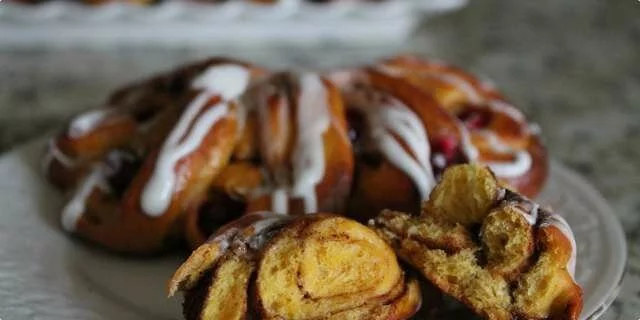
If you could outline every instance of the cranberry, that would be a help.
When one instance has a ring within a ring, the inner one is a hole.
[[[481,129],[487,127],[492,119],[492,115],[490,111],[482,108],[474,107],[468,107],[458,114],[458,118],[462,121],[467,128],[472,129]]]
[[[449,162],[454,159],[458,152],[459,143],[454,136],[443,136],[436,141],[434,150],[444,155],[445,159]]]
[[[118,198],[122,196],[137,173],[142,163],[141,159],[136,154],[134,151],[125,149],[115,149],[107,154],[105,158],[104,164],[106,171],[107,180],[111,190]]]

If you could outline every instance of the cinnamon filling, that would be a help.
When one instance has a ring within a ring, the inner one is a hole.
[[[107,176],[107,180],[111,190],[116,197],[121,198],[133,179],[137,173],[142,163],[141,159],[132,151],[127,149],[116,149],[107,154],[104,164],[108,169]]]
[[[457,116],[463,123],[465,126],[471,130],[474,130],[486,128],[492,120],[493,116],[489,110],[482,108],[472,106],[468,106],[463,109]]]
[[[245,202],[234,198],[221,190],[212,190],[207,198],[206,202],[201,205],[198,212],[197,224],[200,231],[207,236],[211,235],[218,227],[227,223],[239,217],[245,212],[246,204]]]
[[[362,164],[373,167],[377,167],[381,165],[384,158],[382,154],[379,151],[372,147],[372,143],[367,138],[370,134],[367,134],[368,128],[368,124],[365,117],[361,112],[352,109],[348,109],[346,115],[349,127],[348,135],[352,145],[354,153],[358,159],[356,166]]]

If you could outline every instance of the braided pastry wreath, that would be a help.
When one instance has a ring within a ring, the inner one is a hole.
[[[62,211],[62,224],[65,230],[113,251],[135,254],[153,254],[187,241],[193,248],[204,242],[217,227],[247,213],[266,210],[293,215],[314,212],[332,212],[349,215],[363,222],[384,208],[418,213],[420,200],[425,200],[446,167],[459,163],[478,162],[489,166],[501,180],[528,196],[536,195],[547,174],[547,158],[536,132],[519,111],[505,101],[494,88],[452,67],[411,57],[398,57],[370,66],[321,74],[309,73],[272,72],[260,67],[231,59],[215,58],[195,63],[117,90],[103,106],[74,118],[62,132],[50,141],[44,165],[46,175],[52,183],[70,195],[70,200]]]
[[[404,55],[359,68],[317,73],[273,72],[248,63],[222,58],[207,59],[117,90],[102,107],[76,117],[48,145],[44,166],[47,179],[71,196],[60,219],[64,229],[111,251],[140,255],[159,253],[186,241],[195,250],[169,282],[169,294],[185,291],[184,314],[187,319],[406,319],[417,314],[422,318],[443,318],[434,313],[442,296],[452,298],[483,319],[578,319],[582,304],[582,291],[573,278],[577,245],[565,220],[527,199],[539,193],[547,174],[547,158],[536,129],[490,85],[451,66]]]

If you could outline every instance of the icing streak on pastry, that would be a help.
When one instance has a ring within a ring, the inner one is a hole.
[[[61,151],[56,143],[55,139],[51,139],[48,144],[46,153],[43,159],[42,164],[43,171],[47,171],[51,165],[54,159],[56,160],[65,167],[68,168],[74,167],[76,165],[76,161],[72,158]]]
[[[237,65],[218,65],[209,68],[192,82],[192,87],[202,91],[186,108],[176,126],[169,135],[159,153],[155,168],[141,196],[141,207],[146,214],[153,217],[161,216],[169,207],[177,179],[175,169],[177,162],[197,149],[206,135],[215,124],[229,113],[229,100],[236,98],[245,90],[248,85],[250,77],[249,71],[245,68]],[[224,100],[204,111],[207,106],[207,102],[216,95],[220,95]]]
[[[458,121],[457,124],[460,133],[461,139],[461,144],[462,150],[467,159],[471,162],[476,161],[479,155],[477,148],[473,144],[468,130],[462,122]]]
[[[492,150],[499,153],[512,155],[514,161],[508,162],[503,162],[491,161],[484,163],[487,165],[499,176],[508,178],[521,176],[531,168],[532,162],[531,156],[528,152],[523,150],[517,151],[514,150],[510,147],[500,141],[494,132],[482,130],[477,133],[484,137]]]
[[[75,231],[77,223],[85,211],[86,202],[89,197],[96,188],[98,188],[108,193],[110,189],[106,181],[104,169],[101,165],[96,165],[87,177],[82,181],[73,197],[63,209],[61,222],[64,229],[69,232]]]
[[[97,164],[92,167],[88,175],[81,181],[72,198],[65,206],[62,211],[61,219],[61,223],[64,229],[69,232],[74,232],[78,222],[86,211],[86,203],[94,191],[98,190],[105,194],[113,195],[118,192],[118,187],[112,183],[112,179],[129,163],[135,162],[135,158],[130,154],[123,152],[113,151],[106,155],[107,162]]]
[[[368,119],[372,137],[379,149],[391,163],[410,177],[416,186],[422,199],[426,199],[429,193],[436,183],[430,161],[431,151],[427,133],[421,121],[416,114],[398,100],[391,97],[385,97],[381,105],[371,108],[360,108]]]
[[[485,94],[477,89],[475,85],[468,80],[454,72],[443,69],[428,70],[419,71],[421,76],[434,79],[453,87],[464,95],[470,104],[477,106],[483,106],[490,109],[495,112],[504,114],[518,122],[522,122],[525,120],[523,114],[517,109],[508,103],[498,99],[489,97]],[[532,162],[531,157],[527,151],[513,152],[511,148],[500,141],[495,134],[485,130],[481,133],[488,138],[488,143],[493,150],[499,153],[513,153],[513,161],[493,161],[485,163],[499,176],[509,178],[518,177],[524,174],[531,168]],[[459,130],[461,135],[463,151],[466,157],[471,161],[477,161],[479,155],[478,151],[471,141],[469,131],[476,128],[468,128],[464,123],[459,122]],[[392,66],[381,66],[380,69],[390,74],[401,74],[404,72]]]
[[[325,160],[323,138],[324,132],[328,129],[330,120],[327,102],[327,93],[320,77],[315,74],[305,74],[300,77],[300,95],[298,103],[297,122],[298,131],[296,144],[293,155],[293,176],[292,195],[303,199],[305,212],[317,212],[317,199],[315,187],[323,178],[325,170]]]
[[[271,196],[272,210],[277,213],[283,213],[283,214],[288,212],[288,199],[287,190],[284,188],[276,188],[272,191]]]
[[[472,104],[481,104],[484,100],[478,91],[474,87],[474,86],[463,78],[459,76],[452,73],[434,72],[428,72],[423,74],[426,76],[436,78],[456,88],[462,92]]]
[[[67,135],[72,138],[78,138],[82,137],[91,132],[99,125],[103,123],[108,117],[114,113],[114,109],[102,108],[100,109],[92,110],[78,116],[72,120],[67,131]]]
[[[569,225],[565,219],[561,216],[556,214],[552,214],[545,211],[542,213],[539,227],[541,228],[548,227],[552,226],[557,228],[569,241],[571,245],[571,256],[567,263],[567,269],[573,278],[575,272],[577,252],[577,246],[575,238],[573,233]]]
[[[437,72],[425,73],[425,75],[435,77],[446,83],[450,84],[465,94],[470,102],[475,105],[480,105],[485,104],[494,111],[503,113],[517,121],[521,121],[525,118],[518,110],[506,102],[495,99],[484,100],[479,92],[465,79],[452,73]],[[511,148],[500,141],[494,133],[485,130],[481,133],[486,136],[491,147],[495,151],[501,153],[513,153],[515,159],[511,162],[507,161],[501,162],[494,161],[485,163],[499,176],[504,177],[517,177],[527,172],[531,166],[531,156],[525,151],[513,152]],[[468,128],[463,125],[460,128],[463,139],[464,152],[472,162],[477,159],[478,153],[474,146],[470,143]]]

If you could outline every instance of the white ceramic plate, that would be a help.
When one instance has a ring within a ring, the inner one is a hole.
[[[388,0],[376,3],[346,1],[319,5],[297,0],[286,0],[274,5],[260,5],[245,1],[237,0],[216,4],[205,4],[184,0],[169,0],[157,5],[142,7],[130,3],[114,2],[99,6],[88,6],[77,2],[56,0],[38,5],[27,5],[6,1],[0,4],[0,45],[22,46],[41,45],[64,47],[75,45],[87,46],[142,43],[169,45],[228,43],[257,45],[274,41],[290,43],[316,43],[320,41],[347,41],[351,43],[376,43],[401,42],[410,35],[420,18],[457,9],[465,5],[468,0]]]
[[[44,143],[40,139],[6,154],[0,158],[0,257],[0,319],[64,319],[68,320],[115,319],[181,319],[178,299],[165,299],[165,281],[184,257],[169,257],[146,260],[127,259],[111,255],[74,240],[63,233],[59,226],[58,213],[62,203],[61,195],[42,180],[39,169]],[[626,262],[626,243],[620,224],[602,197],[584,180],[560,165],[553,163],[548,184],[538,201],[552,206],[566,217],[576,236],[578,245],[577,279],[583,287],[585,303],[582,319],[595,319],[604,312],[617,294]]]

